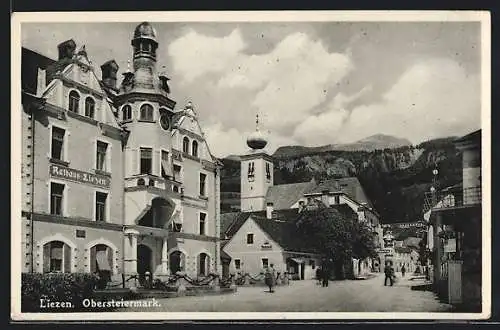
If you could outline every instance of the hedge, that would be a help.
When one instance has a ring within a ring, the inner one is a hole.
[[[84,273],[51,273],[47,274],[37,273],[22,273],[22,301],[21,308],[22,312],[68,312],[89,311],[82,306],[83,299],[92,298],[94,289],[99,281],[98,277],[92,274]],[[49,302],[58,303],[64,302],[71,307],[60,307],[49,308]]]

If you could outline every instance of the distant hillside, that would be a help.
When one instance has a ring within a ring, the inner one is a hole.
[[[328,151],[373,151],[379,149],[381,150],[389,148],[395,148],[405,146],[409,146],[412,144],[409,140],[381,134],[376,134],[353,143],[343,144],[333,144],[317,147],[291,146],[285,146],[277,149],[273,156],[278,158],[285,157],[290,157]]]
[[[454,185],[461,182],[462,174],[460,155],[452,143],[455,137],[451,137],[424,142],[416,146],[411,145],[394,148],[388,148],[369,151],[365,150],[350,151],[342,150],[334,150],[311,152],[310,147],[307,153],[301,153],[290,156],[283,154],[275,159],[275,184],[301,182],[309,180],[313,177],[318,180],[338,177],[357,176],[376,209],[380,214],[384,223],[405,222],[414,222],[422,219],[422,207],[424,200],[424,193],[430,190],[432,179],[432,171],[437,164],[439,172],[438,179],[438,188]],[[240,162],[234,159],[222,159],[224,166],[222,173],[221,192],[240,192]],[[361,140],[356,143],[366,143]]]

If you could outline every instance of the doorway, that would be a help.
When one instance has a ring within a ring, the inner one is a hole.
[[[152,251],[148,246],[141,244],[137,246],[137,273],[142,276],[143,275],[147,272],[153,272],[151,271],[152,265]]]

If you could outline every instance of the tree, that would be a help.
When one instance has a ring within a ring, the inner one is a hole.
[[[376,256],[375,247],[374,234],[365,224],[358,221],[356,213],[344,214],[334,208],[327,207],[319,204],[316,208],[304,210],[298,220],[297,224],[300,230],[303,234],[307,245],[312,247],[317,251],[333,262],[333,269],[336,278],[346,278],[346,273],[352,275],[352,258],[362,259]]]

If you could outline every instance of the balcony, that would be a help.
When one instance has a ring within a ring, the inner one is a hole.
[[[456,187],[449,188],[433,193],[431,192],[425,193],[424,208],[424,214],[430,210],[441,210],[459,208],[476,206],[481,204],[482,198],[481,186],[477,187],[472,187],[468,188]]]
[[[177,194],[182,194],[184,189],[182,183],[178,181],[176,181],[173,177],[169,176],[165,178],[147,174],[140,174],[125,179],[125,189],[130,191],[135,189],[141,189],[155,188],[161,190],[163,190]]]

